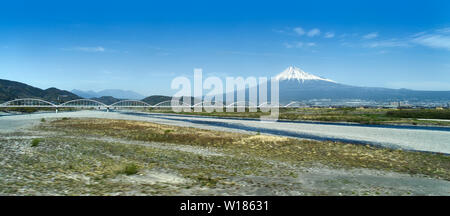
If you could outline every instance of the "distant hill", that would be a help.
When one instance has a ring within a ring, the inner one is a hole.
[[[173,98],[169,96],[156,95],[152,95],[154,96],[150,96],[143,99],[141,100],[151,105],[154,105],[161,102],[170,100]]]
[[[158,95],[155,95],[147,97],[142,100],[143,101],[151,105],[154,105],[161,102],[168,101],[172,100],[172,97],[168,96]],[[191,105],[193,105],[195,101],[194,102],[194,97],[191,97]],[[183,98],[179,98],[181,102],[182,100],[183,102]]]
[[[44,90],[22,83],[8,80],[0,79],[0,101],[5,102],[11,100],[22,98],[36,98],[43,99],[50,102],[56,103],[60,103],[80,98],[80,97],[68,91],[62,90],[55,88],[51,88]]]
[[[91,98],[102,97],[100,96],[95,92],[93,91],[84,91],[75,89],[74,88],[71,92],[83,98]]]
[[[71,92],[81,97],[86,98],[98,98],[106,96],[110,96],[115,98],[126,99],[140,100],[146,97],[142,95],[133,91],[116,89],[108,89],[96,92],[94,91],[84,91],[75,89],[71,91]]]
[[[109,96],[102,96],[104,97],[94,98],[90,98],[90,99],[103,103],[107,105],[110,105],[116,102],[121,101],[121,99],[119,99]]]

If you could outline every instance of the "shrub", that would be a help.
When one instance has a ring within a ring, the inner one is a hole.
[[[137,165],[132,163],[133,164],[129,164],[125,166],[121,172],[122,173],[126,175],[133,175],[138,173],[138,167]]]
[[[31,143],[31,147],[37,147],[41,141],[40,139],[36,138],[32,140]]]
[[[46,122],[45,118],[41,118],[40,122],[41,121],[42,122]]]

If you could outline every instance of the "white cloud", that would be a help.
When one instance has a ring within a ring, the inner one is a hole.
[[[62,49],[64,50],[75,51],[92,52],[105,52],[106,50],[105,48],[101,46],[96,46],[98,47],[75,47],[67,49]]]
[[[284,47],[289,49],[294,47],[292,44],[288,43],[284,43],[283,45]]]
[[[285,43],[283,44],[285,48],[289,48],[287,49],[294,48],[300,48],[304,46],[304,43],[302,42],[295,42],[293,43]]]
[[[394,39],[389,40],[377,41],[376,41],[368,43],[363,46],[371,48],[388,47],[406,47],[411,46],[405,41],[401,41]]]
[[[370,33],[363,36],[364,39],[372,39],[378,37],[378,33],[376,32],[372,32],[374,33]]]
[[[324,34],[326,35],[323,37],[328,38],[332,38],[336,35],[332,32],[328,32]]]
[[[375,41],[368,43],[364,44],[365,47],[373,48],[386,47],[410,47],[418,45],[427,47],[431,48],[444,49],[450,50],[450,28],[441,28],[443,29],[438,29],[431,31],[425,31],[417,33],[405,38],[401,39],[394,39],[379,41]],[[367,39],[373,38],[374,33],[370,34],[366,35],[363,37]]]
[[[450,50],[450,27],[445,28],[437,29],[426,31],[419,32],[411,35],[407,37],[399,38],[395,38],[384,40],[377,40],[363,41],[360,43],[351,43],[347,41],[343,41],[341,44],[342,46],[353,47],[378,48],[410,47],[421,46],[432,48]],[[363,36],[364,39],[373,39],[379,36],[377,32],[374,32]],[[342,38],[348,35],[341,35]]]
[[[306,34],[310,37],[313,37],[319,35],[320,35],[320,30],[316,28],[315,28],[311,30]]]
[[[305,34],[305,30],[304,32],[303,28],[299,27],[295,27],[297,28],[294,28],[294,32],[295,32],[299,35],[304,35]]]
[[[100,46],[96,47],[76,47],[75,49],[80,51],[91,52],[104,52],[105,50],[106,49]]]
[[[158,56],[168,56],[171,54],[167,52],[159,52],[155,54]]]
[[[386,83],[386,87],[393,88],[403,88],[419,90],[439,90],[441,91],[450,89],[450,85],[448,82],[432,81],[427,81],[423,80],[425,81],[415,82],[400,82],[402,81],[396,82],[388,82]]]
[[[437,32],[445,34],[450,34],[450,27],[445,27],[447,28],[438,29]]]
[[[302,42],[297,42],[296,44],[295,42],[295,47],[300,48],[304,46],[304,43]]]
[[[450,30],[447,34],[445,31],[438,31],[436,32],[440,32],[443,34],[437,33],[439,34],[425,34],[412,39],[412,42],[420,45],[429,47],[434,48],[441,48],[450,50]]]
[[[305,43],[303,42],[295,42],[293,43],[285,43],[283,44],[285,48],[296,48],[311,47],[316,46],[316,43],[312,42]]]
[[[276,29],[272,29],[273,32],[280,33],[285,33],[285,31],[284,30]]]
[[[292,44],[292,47],[299,48],[303,47],[305,44],[302,42],[294,42],[296,43]]]

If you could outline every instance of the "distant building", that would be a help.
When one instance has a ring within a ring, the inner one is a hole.
[[[397,108],[400,106],[400,102],[396,101],[392,102],[390,102],[390,107]]]

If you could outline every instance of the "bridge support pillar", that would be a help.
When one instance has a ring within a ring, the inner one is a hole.
[[[56,108],[55,111],[55,113],[58,113],[58,108]]]

